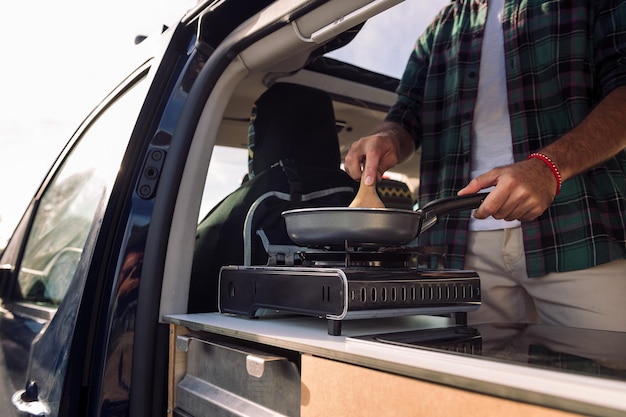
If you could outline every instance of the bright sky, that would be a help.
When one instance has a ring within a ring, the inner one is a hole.
[[[0,44],[3,54],[3,62],[0,68],[0,144],[2,159],[0,167],[0,249],[8,238],[50,166],[79,123],[89,112],[130,69],[135,35],[155,33],[162,24],[172,24],[195,4],[196,0],[110,0],[105,2],[90,0],[30,0],[26,2],[1,2]],[[374,70],[399,77],[415,39],[447,0],[407,0],[378,19],[383,25],[368,22],[370,33],[357,37],[349,55],[336,53],[335,57],[355,60]],[[359,52],[380,43],[377,56],[359,56]],[[369,47],[358,48],[359,42],[367,43]],[[393,27],[392,32],[381,27]]]
[[[416,38],[420,35],[435,16],[451,0],[407,0],[367,22],[364,28],[346,48],[351,53],[349,57],[345,55],[344,50],[339,50],[329,55],[349,61],[354,60],[364,67],[378,72],[400,78],[409,55],[414,45]],[[380,45],[376,48],[377,54],[371,55],[372,45]],[[366,44],[366,47],[359,47]]]
[[[8,238],[55,158],[80,122],[129,71],[136,35],[152,33],[159,30],[161,24],[169,24],[182,16],[186,10],[195,5],[195,0],[110,0],[105,2],[90,0],[31,0],[22,2],[3,1],[0,7],[0,44],[3,54],[0,76],[0,144],[2,159],[0,167],[0,249]]]

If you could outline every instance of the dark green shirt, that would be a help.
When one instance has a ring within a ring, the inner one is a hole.
[[[599,101],[617,87],[626,85],[626,1],[558,0],[504,0],[503,29],[507,92],[512,135],[514,161],[524,160],[531,153],[551,143],[579,124]],[[420,205],[435,199],[454,195],[471,180],[471,130],[477,95],[481,47],[487,12],[487,0],[456,0],[446,7],[417,41],[398,89],[398,100],[386,119],[401,123],[411,132],[421,153]],[[626,257],[626,149],[608,161],[563,183],[561,192],[546,212],[536,220],[522,223],[528,274],[536,277],[547,273],[583,269]],[[470,211],[448,215],[419,238],[419,245],[449,245],[448,267],[463,268]]]

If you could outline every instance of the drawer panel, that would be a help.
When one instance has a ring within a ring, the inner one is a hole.
[[[183,351],[186,357],[186,371],[176,386],[176,395],[175,406],[177,410],[193,416],[252,416],[256,417],[275,416],[300,416],[301,395],[300,374],[297,365],[284,357],[248,348],[186,336],[178,336],[176,340],[176,348],[179,354]]]

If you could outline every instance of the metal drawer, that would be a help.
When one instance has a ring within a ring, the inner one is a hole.
[[[286,358],[247,348],[204,340],[196,337],[178,336],[176,340],[176,348],[179,352],[185,352],[187,365],[185,374],[176,386],[175,414],[196,416],[252,416],[256,417],[273,416],[300,416],[301,390],[300,374],[297,365]]]

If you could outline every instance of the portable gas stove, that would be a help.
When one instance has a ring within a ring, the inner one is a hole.
[[[266,246],[269,254],[268,266],[226,266],[221,269],[219,287],[219,307],[221,312],[255,317],[261,308],[328,319],[328,334],[340,336],[342,320],[427,314],[432,315],[454,314],[457,324],[466,323],[466,313],[478,309],[481,301],[479,276],[473,270],[427,269],[419,266],[419,248],[347,248],[342,249],[316,248],[306,248],[290,246]]]

